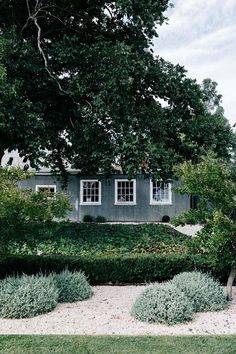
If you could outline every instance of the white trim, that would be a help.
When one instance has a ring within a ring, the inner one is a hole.
[[[39,192],[39,188],[54,188],[54,192],[52,193],[56,193],[56,185],[55,184],[53,185],[49,185],[45,184],[43,185],[36,185],[36,192]]]
[[[168,183],[168,192],[169,200],[167,201],[157,201],[153,200],[153,182],[150,178],[150,205],[172,205],[172,189],[171,184],[170,182],[166,182]]]
[[[99,205],[103,204],[101,202],[101,181],[100,181],[97,179],[82,179],[84,180],[80,180],[80,205]],[[99,192],[98,196],[99,200],[98,202],[91,202],[93,201],[88,202],[84,202],[83,199],[83,183],[86,182],[98,182],[99,188]]]
[[[115,179],[115,200],[114,205],[136,205],[136,179],[130,179],[132,180],[126,179]],[[133,182],[133,200],[132,202],[128,202],[124,201],[120,202],[118,200],[118,182]]]

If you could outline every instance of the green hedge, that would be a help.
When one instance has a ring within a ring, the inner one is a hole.
[[[35,274],[39,272],[48,273],[53,271],[58,273],[67,267],[70,270],[82,270],[88,278],[91,284],[120,283],[140,283],[158,281],[163,281],[171,279],[175,275],[184,271],[191,271],[197,269],[205,271],[213,271],[203,257],[177,254],[165,255],[152,255],[154,254],[143,255],[139,255],[121,256],[112,256],[100,257],[90,256],[90,257],[76,256],[8,256],[0,258],[0,277],[3,278],[7,275],[17,274],[15,273]],[[225,281],[228,274],[228,269],[223,272],[213,272],[213,275],[221,281]]]

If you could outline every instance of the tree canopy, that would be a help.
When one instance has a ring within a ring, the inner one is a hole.
[[[130,175],[141,172],[145,174],[160,174],[164,178],[170,177],[173,164],[190,159],[197,161],[199,156],[210,149],[214,151],[220,156],[227,157],[229,148],[233,143],[232,132],[221,111],[212,110],[212,106],[219,106],[220,98],[217,100],[216,86],[209,81],[202,88],[194,80],[187,78],[185,69],[179,65],[173,65],[162,58],[154,56],[151,48],[152,38],[158,35],[158,26],[166,22],[165,11],[169,5],[169,0],[141,0],[137,1],[123,0],[112,1],[100,0],[30,0],[2,0],[0,18],[0,158],[5,149],[11,150],[18,149],[20,155],[30,160],[32,166],[44,165],[63,172],[68,164],[84,173],[92,174],[101,171],[109,175],[113,170],[116,163],[120,165],[123,172]]]

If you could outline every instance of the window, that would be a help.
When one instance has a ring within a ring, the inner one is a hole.
[[[171,204],[172,202],[172,196],[171,187],[171,183],[159,181],[150,181],[150,204]]]
[[[132,205],[136,204],[136,180],[120,179],[122,180],[115,180],[115,204],[120,205],[126,205],[124,204]]]
[[[81,180],[80,183],[80,204],[85,205],[101,205],[101,182],[97,180]]]
[[[36,192],[42,192],[47,194],[48,196],[48,198],[53,197],[53,196],[56,192],[56,185],[36,185]]]

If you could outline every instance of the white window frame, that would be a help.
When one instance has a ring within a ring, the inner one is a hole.
[[[41,185],[36,185],[36,192],[39,192],[39,189],[42,188],[54,188],[54,192],[52,193],[56,193],[56,185],[50,185],[45,184]]]
[[[115,205],[136,205],[136,179],[115,179]],[[128,201],[118,201],[118,182],[133,182],[133,200],[132,202]]]
[[[97,179],[82,179],[84,180],[80,180],[80,205],[101,205],[101,181],[100,181]],[[100,200],[96,201],[84,202],[83,199],[83,184],[86,182],[98,182],[99,190],[98,199]]]
[[[170,182],[156,181],[162,183],[167,183],[168,185],[168,194],[169,198],[167,202],[167,200],[161,201],[155,201],[153,198],[153,182],[150,178],[150,205],[172,205],[172,187]]]

